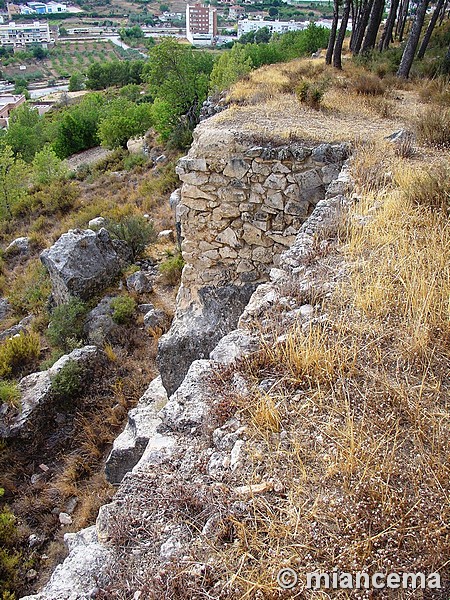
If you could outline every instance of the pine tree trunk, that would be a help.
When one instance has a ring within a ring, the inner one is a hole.
[[[368,51],[374,48],[383,13],[384,7],[384,0],[374,0],[372,5],[372,9],[370,14],[370,18],[366,33],[362,47],[361,52],[363,53]]]
[[[352,27],[349,44],[349,48],[351,48],[353,42],[354,32],[354,23],[355,25],[357,19],[356,17],[357,13],[359,10],[359,0],[353,0],[351,4],[351,13]]]
[[[409,75],[419,40],[420,35],[423,25],[429,0],[421,0],[418,6],[416,16],[408,38],[397,73],[397,77],[407,79]]]
[[[426,32],[419,49],[417,56],[418,59],[422,59],[424,56],[430,40],[431,36],[436,24],[444,3],[444,0],[438,0],[432,16],[428,25]]]
[[[392,40],[392,34],[397,16],[398,9],[399,5],[399,0],[392,0],[390,10],[380,42],[378,48],[380,51],[387,50]]]
[[[448,4],[448,0],[445,0],[445,2],[442,10],[441,15],[439,22],[440,27],[441,26],[443,22],[443,20],[447,11]]]
[[[371,7],[369,0],[365,0],[360,12],[357,23],[352,25],[355,29],[355,34],[352,41],[350,48],[353,54],[356,55],[360,52],[361,46],[363,41],[370,15]]]
[[[398,38],[400,42],[402,42],[408,14],[409,8],[410,0],[405,0],[404,4],[403,5],[401,13],[401,17],[399,21]]]
[[[339,16],[339,3],[338,5],[339,0],[334,0],[334,7],[333,18],[329,41],[326,56],[326,64],[331,65],[334,48],[336,37],[337,28]]]
[[[350,12],[351,0],[345,0],[342,18],[340,28],[337,37],[334,50],[333,59],[333,66],[341,71],[342,68],[342,50],[343,44],[345,37]]]

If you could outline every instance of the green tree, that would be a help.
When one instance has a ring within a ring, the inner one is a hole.
[[[69,82],[69,92],[73,92],[82,90],[84,87],[84,76],[80,73],[76,73],[76,72],[71,75]]]
[[[130,28],[123,28],[119,29],[119,35],[122,40],[133,39],[139,39],[144,38],[144,33],[140,26],[136,25]]]
[[[27,171],[26,164],[20,159],[15,158],[11,147],[6,146],[0,150],[0,219],[7,219],[12,217],[14,206],[24,198],[27,194],[26,188],[27,178]]]
[[[209,53],[196,51],[171,39],[166,39],[150,50],[150,58],[144,67],[143,76],[149,85],[149,92],[156,99],[164,101],[166,110],[170,109],[170,123],[179,122],[182,115],[191,129],[197,124],[201,106],[207,95],[210,74],[213,66],[213,59]]]
[[[128,84],[120,89],[120,96],[121,96],[133,102],[139,101],[141,89],[139,85],[135,84]]]
[[[50,145],[46,145],[43,149],[34,156],[33,163],[33,181],[38,184],[46,185],[54,181],[62,178],[66,176],[68,171],[65,164],[56,154]]]
[[[23,77],[16,77],[14,81],[14,93],[17,94],[24,94],[27,89],[28,85],[27,80]]]
[[[54,128],[54,139],[52,146],[57,155],[61,158],[65,158],[75,153],[99,145],[99,140],[97,129],[102,112],[102,107],[104,100],[102,96],[94,93],[85,96],[80,104],[66,109],[62,112],[62,116],[56,121]]]
[[[26,162],[30,162],[37,151],[41,149],[47,140],[43,119],[39,115],[38,111],[27,104],[25,104],[12,111],[8,129],[2,141],[4,145],[10,146],[15,155],[20,155]]]
[[[256,31],[254,41],[259,44],[260,43],[268,43],[271,37],[271,33],[268,27],[264,27]]]
[[[41,44],[35,44],[37,45],[32,45],[31,50],[34,58],[38,60],[41,60],[48,56],[49,52],[43,48]]]
[[[112,61],[108,63],[94,63],[88,68],[87,75],[86,86],[88,89],[97,90],[105,89],[112,86],[117,86],[122,87],[128,84],[142,84],[142,72],[144,64],[143,60],[134,60],[132,61]]]
[[[148,104],[136,104],[125,98],[117,98],[109,104],[104,115],[99,123],[98,132],[101,143],[105,146],[111,148],[122,146],[126,146],[126,142],[132,137],[141,135],[147,131],[152,123],[152,117],[151,106]]]
[[[252,61],[248,55],[244,46],[239,44],[235,44],[230,52],[221,54],[219,58],[214,65],[211,75],[210,82],[210,89],[214,92],[226,89],[241,77],[250,72],[253,66]]]

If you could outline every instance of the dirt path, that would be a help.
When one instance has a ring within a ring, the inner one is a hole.
[[[105,148],[101,147],[95,147],[71,156],[67,160],[68,165],[70,169],[74,169],[78,168],[82,164],[92,164],[106,157],[111,151]]]

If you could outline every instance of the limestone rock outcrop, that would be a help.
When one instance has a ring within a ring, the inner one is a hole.
[[[131,262],[132,257],[130,249],[124,242],[111,239],[109,232],[102,227],[97,233],[91,230],[70,230],[59,238],[52,247],[43,251],[40,256],[42,262],[49,272],[52,283],[54,300],[59,304],[66,302],[73,296],[86,300],[90,299],[93,295],[104,288],[118,277],[124,265]]]
[[[190,556],[193,549],[213,544],[223,532],[219,525],[223,522],[225,509],[232,516],[250,515],[254,509],[249,503],[254,495],[270,491],[277,482],[267,481],[248,486],[246,477],[253,458],[247,450],[248,432],[237,414],[208,431],[215,399],[211,381],[220,365],[226,365],[257,350],[259,342],[252,329],[252,321],[264,318],[268,307],[278,303],[286,313],[279,316],[307,327],[324,316],[317,315],[314,305],[302,303],[302,293],[291,304],[282,298],[284,283],[295,284],[295,291],[313,292],[314,285],[323,285],[321,269],[317,274],[311,266],[315,253],[333,237],[348,200],[342,193],[349,185],[349,176],[343,173],[303,226],[292,247],[281,254],[278,267],[270,269],[269,281],[258,286],[240,320],[239,328],[228,333],[211,352],[211,356],[193,362],[177,390],[157,414],[153,392],[161,393],[160,382],[154,381],[145,395],[151,401],[142,400],[142,415],[149,409],[150,427],[153,431],[141,459],[123,478],[114,500],[100,509],[95,532],[92,527],[70,539],[69,556],[55,571],[50,581],[39,594],[21,600],[81,600],[95,596],[97,584],[108,580],[108,573],[114,575],[119,563],[113,549],[119,530],[121,536],[127,526],[127,574],[151,570],[156,579],[171,565],[170,561],[179,556]],[[190,527],[186,513],[178,513],[176,501],[182,489],[184,500],[189,499],[193,488],[208,499],[202,512],[202,528],[196,522]],[[247,392],[245,380],[236,373],[232,384],[236,393],[244,397]],[[222,492],[226,498],[240,498],[225,508],[218,506],[216,500]],[[128,443],[130,428],[139,429],[134,412],[122,440]],[[269,380],[260,383],[262,391],[274,383]]]
[[[69,354],[63,356],[56,361],[52,367],[44,371],[33,373],[21,379],[19,384],[20,396],[20,409],[3,403],[0,407],[0,437],[9,438],[26,435],[28,426],[35,418],[38,411],[44,409],[46,404],[52,397],[52,380],[64,367],[68,362],[73,361],[88,369],[96,362],[102,360],[103,352],[95,346],[87,346],[76,349]]]
[[[156,377],[139,401],[137,407],[131,410],[128,415],[128,422],[124,430],[115,440],[111,451],[106,461],[105,468],[106,477],[111,484],[119,484],[127,472],[131,471],[141,458],[151,438],[153,443],[153,448],[165,446],[169,441],[156,431],[161,423],[158,413],[167,402],[167,395],[165,389],[162,385],[161,378]]]

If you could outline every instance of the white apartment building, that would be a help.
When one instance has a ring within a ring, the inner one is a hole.
[[[217,25],[217,11],[213,8],[199,4],[191,5],[187,4],[186,9],[186,37],[191,44],[198,45],[211,45],[218,34]]]
[[[273,33],[277,33],[282,34],[291,31],[299,31],[307,28],[309,22],[283,21],[276,20],[274,21],[267,21],[260,19],[251,20],[247,19],[243,19],[238,22],[238,38],[243,35],[252,31],[257,31],[262,28],[266,27]]]
[[[48,23],[41,22],[25,23],[17,24],[13,21],[6,24],[0,25],[0,45],[18,47],[34,43],[49,43],[51,40],[50,35],[50,31]]]
[[[67,5],[59,2],[51,1],[47,3],[39,2],[34,2],[32,1],[20,6],[20,10],[21,14],[55,14],[60,13],[67,12]]]

